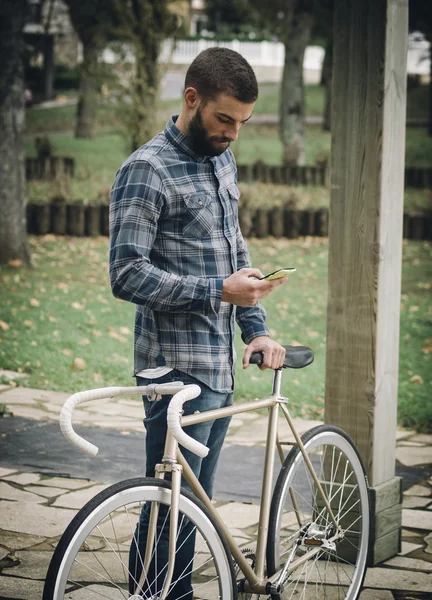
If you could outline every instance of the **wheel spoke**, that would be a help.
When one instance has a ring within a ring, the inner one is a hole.
[[[301,559],[299,567],[289,570],[283,597],[308,600],[312,598],[333,600],[340,599],[355,600],[359,595],[365,572],[368,542],[369,522],[368,494],[364,471],[353,444],[346,435],[335,427],[322,425],[305,434],[302,438],[305,449],[328,503],[331,507],[339,528],[335,531],[335,525],[329,514],[321,494],[298,447],[294,447],[289,454],[276,484],[271,508],[268,559],[270,576],[280,569],[299,536],[302,541],[294,555],[292,565]],[[303,530],[297,529],[297,514],[301,519]],[[322,546],[317,552],[317,545],[321,542]],[[309,558],[304,551],[312,553]]]

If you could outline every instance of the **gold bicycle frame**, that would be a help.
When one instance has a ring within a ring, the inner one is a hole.
[[[218,419],[263,408],[270,408],[268,424],[257,541],[255,570],[250,565],[179,449],[178,444],[169,431],[167,433],[162,464],[156,465],[156,477],[164,478],[165,473],[174,470],[173,477],[176,481],[172,488],[171,507],[177,513],[171,517],[170,527],[169,562],[168,572],[160,600],[165,600],[168,593],[175,561],[175,544],[180,490],[179,479],[181,472],[195,495],[208,509],[223,532],[235,560],[246,579],[244,591],[257,594],[268,594],[267,584],[276,582],[282,570],[287,575],[322,550],[319,546],[292,562],[286,569],[282,569],[269,578],[264,576],[265,564],[265,554],[267,542],[273,477],[275,448],[277,448],[282,464],[284,460],[283,450],[277,434],[278,412],[280,406],[292,432],[314,482],[335,527],[335,531],[339,532],[340,528],[300,438],[296,431],[288,410],[285,405],[288,400],[280,396],[281,378],[281,369],[275,371],[272,394],[267,398],[225,408],[211,410],[186,416],[181,418],[182,428],[190,425]],[[153,504],[151,509],[144,567],[138,586],[143,585],[150,562],[153,543],[153,537],[157,521],[158,505]],[[339,534],[335,534],[329,541],[336,539]]]

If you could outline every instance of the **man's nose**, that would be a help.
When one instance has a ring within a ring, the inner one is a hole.
[[[225,130],[224,133],[224,137],[229,140],[232,141],[236,141],[238,138],[240,128],[240,124],[234,124],[230,126],[230,128]]]

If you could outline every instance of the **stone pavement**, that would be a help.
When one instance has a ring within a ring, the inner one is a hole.
[[[107,485],[105,480],[63,476],[19,466],[10,455],[3,461],[0,441],[0,600],[37,600],[41,598],[45,575],[53,549],[59,537],[78,509],[88,500]],[[399,467],[415,476],[406,480],[402,519],[402,550],[400,554],[368,571],[360,600],[408,600],[432,598],[432,435],[423,435],[408,431],[398,431],[397,458]],[[123,399],[96,401],[76,409],[73,423],[112,430],[126,437],[143,431],[141,402],[131,397]],[[5,403],[15,417],[45,422],[58,422],[59,411],[68,394],[14,387],[0,386],[0,403]],[[243,547],[252,546],[258,520],[258,508],[256,504],[217,498],[215,502],[227,525]],[[264,446],[266,418],[256,413],[246,413],[233,418],[227,439],[228,449],[232,448]],[[301,433],[317,423],[316,422],[295,419],[298,429]],[[13,429],[14,418],[3,419],[3,432],[8,422]],[[281,439],[288,440],[289,434],[282,425]],[[48,437],[46,447],[49,453],[50,441]],[[2,432],[3,443],[7,436]]]

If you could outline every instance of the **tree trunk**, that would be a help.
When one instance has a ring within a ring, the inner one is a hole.
[[[332,99],[331,95],[332,89],[332,42],[328,42],[326,46],[325,54],[322,73],[322,84],[325,88],[325,101],[323,117],[323,123],[322,127],[324,131],[331,131],[331,105]]]
[[[132,146],[132,152],[153,137],[154,133],[153,129],[155,122],[159,82],[159,69],[157,59],[159,54],[160,48],[158,43],[151,43],[150,38],[140,39],[140,45],[137,49],[137,59],[135,80],[133,88],[133,106],[131,118]]]
[[[93,138],[94,126],[96,112],[97,92],[97,79],[96,79],[98,63],[98,48],[95,41],[92,37],[82,39],[83,47],[83,61],[81,69],[78,104],[77,111],[77,117],[75,135],[76,138]]]
[[[429,136],[432,136],[432,35],[430,35],[429,38],[430,45],[429,50],[430,65],[429,86],[429,101],[428,122],[428,132]]]
[[[280,137],[283,144],[283,160],[286,164],[295,165],[303,165],[305,161],[304,148],[304,94],[303,65],[304,53],[310,38],[313,20],[312,7],[312,2],[298,0],[292,15],[284,32],[285,59],[281,91],[280,114]]]
[[[27,12],[27,0],[3,0],[0,6],[0,167],[0,264],[6,264],[12,260],[19,260],[24,264],[30,264],[30,253],[27,241],[26,210],[25,204],[24,133],[24,73],[22,57],[23,43],[21,35]]]

